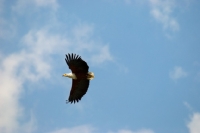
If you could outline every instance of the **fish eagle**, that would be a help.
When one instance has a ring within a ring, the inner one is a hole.
[[[81,59],[81,56],[77,55],[72,53],[71,55],[69,54],[67,55],[66,53],[66,57],[65,60],[70,70],[71,68],[72,73],[66,73],[62,75],[65,77],[73,78],[72,79],[72,86],[70,92],[70,94],[68,100],[66,100],[66,102],[75,103],[80,101],[83,96],[84,95],[85,95],[88,89],[90,80],[94,78],[94,73],[92,72],[88,72],[89,67],[85,61]]]

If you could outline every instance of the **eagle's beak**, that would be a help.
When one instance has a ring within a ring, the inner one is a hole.
[[[64,77],[66,77],[66,74],[61,75]]]

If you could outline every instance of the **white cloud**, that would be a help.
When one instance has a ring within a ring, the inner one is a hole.
[[[189,133],[200,133],[200,113],[194,113],[192,117],[190,118],[190,122],[188,122],[187,126],[189,129]]]
[[[174,31],[178,31],[180,26],[179,25],[179,24],[175,18],[171,16],[173,12],[175,7],[176,7],[175,2],[175,0],[149,0],[151,6],[151,10],[150,12],[153,17],[159,22],[163,25],[164,30],[169,30],[167,29]]]
[[[48,132],[51,133],[81,133],[79,132],[84,133],[95,133],[99,130],[98,129],[93,127],[90,125],[84,125],[80,126],[77,126],[69,128],[66,128],[58,129],[52,132]],[[115,132],[111,131],[106,132],[109,133],[154,133],[154,131],[149,129],[142,129],[135,131],[124,129],[122,129]]]
[[[183,67],[179,67],[178,66],[174,67],[174,70],[169,73],[170,78],[174,80],[175,80],[186,77],[188,75],[187,72],[186,72],[181,68]]]
[[[116,132],[107,132],[110,133],[154,133],[154,131],[149,129],[142,129],[135,131],[128,130],[124,129],[120,130]]]
[[[79,132],[84,133],[94,133],[95,130],[96,129],[89,125],[81,125],[83,126],[78,126],[70,128],[64,128],[56,130],[52,132],[49,133],[81,133]]]
[[[18,121],[23,115],[23,109],[21,105],[20,105],[18,101],[23,90],[23,85],[24,79],[23,74],[17,74],[22,72],[24,67],[25,68],[29,68],[28,67],[27,65],[24,66],[27,60],[26,54],[21,53],[21,52],[17,54],[13,54],[7,57],[0,61],[1,62],[0,71],[1,75],[0,76],[0,122],[0,132],[7,133],[9,133],[16,132],[22,128],[19,122]]]
[[[21,124],[17,121],[23,116],[23,108],[19,102],[20,95],[23,91],[23,85],[26,81],[30,81],[34,82],[40,80],[38,79],[50,77],[50,73],[51,67],[48,61],[45,57],[52,53],[53,48],[56,52],[57,48],[56,43],[62,44],[56,36],[55,37],[50,36],[42,30],[41,31],[35,32],[35,34],[30,31],[22,40],[22,42],[29,46],[25,46],[21,51],[8,55],[7,57],[2,57],[0,61],[0,74],[1,72],[0,79],[0,132],[9,133],[25,130],[31,132],[30,130],[35,129],[35,123],[32,119],[28,122]],[[47,38],[51,37],[51,39]]]
[[[68,52],[72,51],[80,54],[81,55],[85,55],[92,64],[97,65],[98,65],[107,61],[112,61],[113,59],[112,55],[110,53],[109,46],[108,44],[104,44],[94,39],[93,38],[94,29],[92,25],[84,24],[79,24],[72,30],[71,35],[66,35],[62,33],[58,34],[51,34],[47,33],[49,32],[47,28],[45,28],[41,30],[35,31],[37,30],[31,30],[25,37],[24,35],[23,41],[27,46],[27,50],[32,52],[37,53],[37,55],[41,56],[41,54],[44,54],[43,57],[47,54],[44,53],[50,54],[55,53],[55,50],[59,51],[58,55],[59,54],[66,54],[66,52]],[[42,52],[46,51],[45,52],[45,53]]]

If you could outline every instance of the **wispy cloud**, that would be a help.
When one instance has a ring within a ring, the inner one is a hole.
[[[102,42],[94,40],[93,38],[94,34],[94,28],[92,25],[84,24],[78,24],[72,31],[73,34],[72,39],[69,39],[71,44],[73,44],[73,50],[79,53],[83,53],[84,51],[88,51],[86,52],[89,53],[90,56],[88,57],[86,56],[90,61],[93,65],[98,65],[107,61],[112,61],[113,59],[113,57],[110,52],[109,45],[107,44],[103,44]]]
[[[200,133],[200,113],[197,112],[195,113],[191,116],[189,123],[188,121],[187,127],[189,128],[189,133]]]
[[[78,126],[70,128],[64,128],[56,130],[52,132],[49,133],[81,133],[79,132],[84,133],[94,133],[95,132],[95,128],[89,125],[80,125],[82,126]]]
[[[45,63],[39,59],[40,60],[35,60],[31,54],[21,51],[22,52],[12,54],[7,57],[4,57],[0,62],[0,74],[1,72],[0,79],[0,86],[1,84],[0,93],[0,100],[1,98],[0,107],[0,132],[8,133],[22,130],[26,124],[25,123],[23,124],[19,123],[18,119],[22,117],[23,117],[23,108],[20,104],[19,101],[21,94],[23,91],[23,84],[26,80],[30,79],[30,80],[41,77],[42,76],[46,76],[46,70],[48,71],[49,70],[49,66]],[[30,67],[32,65],[37,68],[40,68],[40,63],[44,64],[46,66],[40,71],[41,73],[39,74],[31,72]],[[26,126],[29,126],[32,130],[33,128],[30,127],[34,126],[32,122],[25,122],[27,123],[31,123]],[[44,70],[44,74],[43,72],[42,70]]]
[[[190,109],[188,110],[193,111],[194,110],[191,105],[187,102],[182,103],[188,108],[186,109]]]
[[[77,126],[69,128],[64,128],[56,130],[52,132],[48,132],[51,133],[80,133],[81,130],[81,133],[95,133],[99,130],[98,129],[93,127],[94,126],[88,125],[83,125],[81,126]],[[154,133],[154,131],[149,129],[142,129],[135,131],[124,129],[122,129],[115,132],[111,131],[106,132],[109,133]]]
[[[175,0],[149,0],[151,6],[151,10],[150,12],[151,14],[156,20],[157,21],[163,25],[164,30],[178,31],[180,28],[179,24],[176,19],[176,18],[173,17],[174,8],[176,7],[175,2]]]
[[[187,72],[184,71],[182,67],[178,66],[174,67],[174,68],[169,74],[170,78],[174,80],[175,80],[186,77],[188,75]]]
[[[42,78],[49,78],[50,76],[51,66],[45,56],[49,56],[52,52],[53,49],[55,53],[58,50],[56,45],[58,41],[62,46],[62,42],[58,38],[49,35],[42,30],[34,33],[31,31],[26,35],[23,38],[21,42],[26,46],[18,52],[13,53],[7,56],[3,56],[0,61],[0,74],[1,72],[0,79],[0,92],[1,90],[0,97],[0,132],[9,133],[21,131],[24,132],[25,130],[31,132],[30,130],[35,129],[35,123],[32,116],[29,122],[19,123],[18,121],[23,115],[23,107],[20,105],[19,100],[24,88],[23,87],[24,83],[28,81],[32,82],[36,82]],[[51,38],[49,41],[50,36]]]
[[[91,62],[93,62],[93,64],[100,64],[106,61],[110,61],[114,59],[113,58],[110,53],[109,51],[109,47],[110,46],[106,45],[102,47],[98,46],[99,47],[98,50],[99,48],[98,53],[96,53],[93,57],[92,55]]]
[[[172,36],[171,33],[174,33],[180,30],[180,25],[175,15],[175,11],[179,10],[181,6],[181,9],[183,9],[182,7],[188,4],[187,0],[182,1],[182,3],[178,2],[176,1],[178,0],[123,0],[125,4],[130,5],[141,5],[145,7],[148,5],[150,8],[150,14],[153,18],[154,21],[162,25],[164,31],[166,36],[169,38],[173,37]]]
[[[116,132],[107,132],[110,133],[154,133],[154,131],[149,129],[142,129],[135,131],[128,130],[124,129],[120,130]]]

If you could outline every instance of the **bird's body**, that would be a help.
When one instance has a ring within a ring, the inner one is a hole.
[[[88,72],[89,67],[85,61],[81,59],[81,57],[77,55],[72,53],[70,56],[70,54],[66,55],[66,59],[65,57],[66,62],[69,67],[70,70],[71,68],[72,73],[66,73],[62,75],[65,77],[73,78],[72,79],[72,85],[69,97],[67,101],[68,102],[74,103],[79,101],[86,93],[88,89],[89,85],[89,80],[93,79],[94,77],[94,73],[90,72]]]

